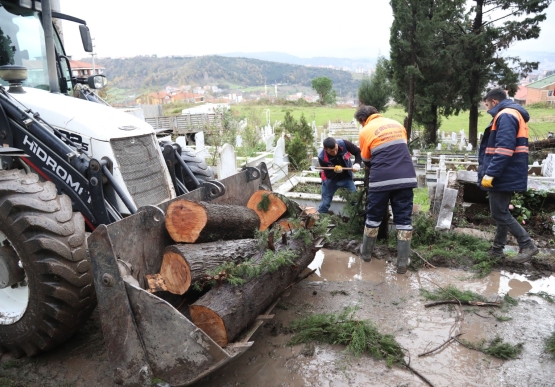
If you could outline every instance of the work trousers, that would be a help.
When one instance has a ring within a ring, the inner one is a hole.
[[[520,248],[529,246],[532,242],[530,236],[512,215],[509,209],[509,205],[513,195],[513,192],[509,192],[489,191],[489,201],[491,213],[497,225],[493,246],[497,248],[504,248],[507,242],[508,231],[516,238]]]
[[[367,200],[366,227],[371,228],[375,228],[379,227],[388,209],[388,203],[391,203],[393,215],[393,220],[397,230],[412,230],[413,193],[413,188],[403,188],[403,189],[380,191],[369,191]]]
[[[354,183],[352,179],[348,178],[349,179],[342,179],[338,180],[332,179],[327,179],[322,182],[322,188],[321,193],[322,199],[321,203],[318,208],[318,213],[327,213],[331,205],[332,200],[334,195],[338,188],[344,188],[351,192],[355,192],[356,188]]]

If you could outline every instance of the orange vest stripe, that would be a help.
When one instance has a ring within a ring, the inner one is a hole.
[[[529,138],[529,129],[527,124],[524,120],[519,112],[515,109],[509,108],[504,109],[495,116],[493,124],[491,130],[497,130],[496,125],[498,117],[502,114],[510,114],[517,118],[519,125],[519,129],[517,134],[517,138],[522,137]]]

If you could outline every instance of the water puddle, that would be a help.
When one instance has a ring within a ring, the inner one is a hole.
[[[409,272],[405,275],[397,275],[394,265],[383,260],[374,259],[370,262],[365,262],[357,256],[351,253],[325,249],[320,249],[315,255],[313,262],[308,266],[309,270],[317,270],[308,279],[312,281],[328,281],[332,282],[353,281],[367,281],[404,284],[413,288],[427,288],[441,286],[434,282],[434,278],[438,278],[440,284],[450,284],[463,286],[465,290],[469,290],[482,294],[496,294],[500,296],[508,294],[512,297],[517,297],[534,293],[544,293],[555,297],[555,275],[534,280],[529,280],[523,275],[504,271],[498,272],[493,272],[489,275],[481,279],[474,278],[471,273],[446,268],[428,269],[422,269],[416,273]],[[548,302],[544,300],[539,302]]]
[[[410,364],[437,387],[458,386],[492,386],[551,385],[555,377],[555,364],[543,352],[544,341],[555,329],[555,304],[550,304],[543,298],[528,294],[544,292],[555,296],[555,276],[530,281],[523,276],[506,272],[494,272],[483,278],[476,278],[473,273],[445,268],[429,269],[398,275],[393,264],[375,258],[369,263],[350,253],[323,249],[316,253],[315,258],[307,270],[316,270],[313,274],[286,293],[274,311],[275,315],[273,322],[267,322],[253,338],[255,344],[245,354],[198,386],[225,387],[232,385],[267,386],[425,386],[418,377],[399,367],[387,368],[384,361],[376,361],[366,355],[356,358],[348,357],[341,346],[312,344],[309,351],[303,344],[292,347],[285,345],[292,335],[283,333],[272,334],[272,326],[288,326],[290,322],[313,313],[341,312],[347,306],[358,306],[355,318],[373,321],[381,333],[393,335],[410,356]],[[518,305],[508,308],[479,307],[446,305],[426,307],[427,300],[420,295],[420,288],[433,290],[450,285],[478,293],[492,301],[500,301],[506,293],[518,299]],[[462,333],[460,338],[474,343],[492,339],[498,335],[511,344],[524,342],[524,350],[517,360],[503,361],[465,347],[455,342],[428,356],[417,356],[441,346],[452,335]],[[503,315],[512,319],[501,323],[496,317]]]

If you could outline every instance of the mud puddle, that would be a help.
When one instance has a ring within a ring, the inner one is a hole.
[[[529,281],[523,276],[506,272],[496,272],[485,278],[477,279],[471,273],[443,268],[422,270],[397,276],[393,264],[374,259],[369,264],[350,253],[321,249],[308,269],[317,271],[282,297],[275,310],[274,320],[267,323],[253,336],[254,344],[242,357],[194,386],[426,386],[423,381],[408,371],[395,367],[388,369],[383,361],[377,361],[365,356],[353,358],[344,354],[344,347],[317,344],[290,347],[287,343],[291,336],[280,331],[283,326],[310,313],[342,312],[346,306],[358,306],[356,318],[372,320],[381,332],[393,334],[397,340],[410,354],[410,364],[436,386],[552,386],[555,375],[555,363],[543,351],[543,340],[555,330],[555,306],[543,298],[527,294],[543,292],[555,295],[555,276]],[[483,295],[492,301],[499,300],[507,293],[519,300],[518,305],[501,311],[491,308],[463,307],[461,316],[454,306],[423,307],[428,301],[420,296],[420,288],[432,290],[452,284],[462,290],[470,290]],[[438,347],[454,333],[463,333],[462,338],[474,342],[499,336],[511,344],[524,343],[524,351],[519,360],[503,361],[454,343],[431,355],[422,357],[418,355]],[[489,312],[510,317],[510,321],[500,322]]]
[[[410,355],[411,366],[431,381],[435,387],[460,386],[554,386],[555,362],[543,353],[544,340],[555,330],[555,305],[543,298],[529,293],[555,293],[555,280],[553,276],[530,282],[525,276],[505,272],[496,272],[485,278],[475,279],[471,273],[460,270],[430,269],[398,275],[391,263],[375,259],[367,264],[353,254],[323,249],[316,256],[312,268],[318,269],[316,273],[291,288],[281,298],[273,312],[276,317],[263,325],[252,338],[253,346],[237,359],[194,385],[200,387],[258,386],[264,387],[339,386],[393,386],[416,387],[427,385],[408,371],[395,367],[388,369],[383,361],[377,361],[365,356],[355,358],[345,355],[343,346],[309,345],[287,346],[290,336],[284,329],[291,321],[315,313],[339,313],[349,306],[358,306],[355,318],[373,321],[382,333],[392,334]],[[35,386],[48,387],[112,387],[112,371],[103,341],[97,310],[85,327],[60,348],[35,358],[14,359],[8,354],[2,356],[0,367],[0,386],[21,387]],[[519,300],[518,305],[501,311],[491,308],[463,307],[462,321],[457,307],[447,305],[425,308],[427,301],[420,294],[420,288],[432,289],[450,284],[479,293],[491,300],[501,299],[506,292]],[[489,339],[499,335],[510,344],[524,343],[524,351],[518,360],[502,361],[454,343],[430,356],[417,356],[442,344],[454,332],[464,332],[463,338],[469,341]],[[510,317],[510,321],[500,322],[489,312]]]

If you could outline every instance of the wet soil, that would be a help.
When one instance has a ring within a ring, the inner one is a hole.
[[[493,270],[501,271],[502,270],[514,273],[522,274],[531,280],[543,277],[550,276],[552,272],[555,272],[555,249],[549,248],[541,248],[539,254],[533,257],[530,261],[523,264],[516,264],[506,260],[500,260],[492,265]],[[428,262],[437,267],[449,268],[469,271],[469,275],[472,275],[472,269],[476,262],[470,256],[464,257],[451,258],[447,256],[437,255],[428,259]],[[326,242],[325,248],[341,251],[348,252],[354,255],[358,254],[361,244],[360,240]],[[390,257],[396,257],[396,249],[389,247],[385,241],[379,241],[374,250],[374,255],[379,259],[387,260]],[[488,237],[487,233],[477,228],[467,227],[468,228],[455,229],[455,232],[462,232],[484,238]],[[513,241],[515,245],[508,246],[507,250],[517,251],[516,241]],[[419,259],[412,254],[412,259],[416,261]],[[494,238],[492,233],[490,239]],[[508,241],[511,242],[511,236]]]
[[[555,379],[555,363],[543,350],[544,340],[554,331],[555,305],[532,293],[546,292],[555,295],[555,277],[551,275],[532,281],[524,276],[502,270],[479,280],[467,271],[444,268],[424,269],[404,275],[396,274],[394,266],[383,259],[374,259],[368,264],[352,253],[321,249],[311,266],[316,272],[287,291],[276,305],[274,319],[265,323],[252,338],[253,346],[237,359],[193,385],[197,387],[260,386],[425,386],[421,379],[404,369],[396,367],[388,368],[383,361],[377,361],[365,356],[354,358],[344,352],[344,347],[318,344],[289,346],[290,335],[286,329],[292,320],[301,318],[310,313],[342,312],[345,307],[354,306],[359,308],[355,317],[374,321],[382,333],[392,334],[410,355],[411,366],[437,386],[552,386]],[[7,353],[0,359],[0,386],[20,387],[25,386],[66,387],[112,386],[112,372],[104,346],[98,313],[93,316],[74,338],[57,350],[34,358],[13,359]],[[420,288],[432,290],[449,284],[484,295],[490,300],[498,300],[506,293],[518,299],[518,305],[499,311],[491,308],[463,307],[462,312],[450,305],[425,308],[426,301],[420,294]],[[511,344],[524,343],[524,351],[518,360],[502,361],[454,343],[430,356],[417,356],[442,344],[454,330],[465,334],[460,337],[474,342],[499,335]],[[490,312],[510,317],[511,321],[499,322]],[[165,386],[161,381],[153,385]],[[388,253],[382,249],[382,258]]]

